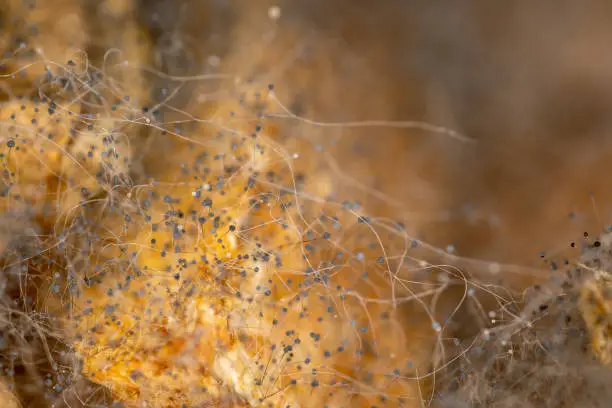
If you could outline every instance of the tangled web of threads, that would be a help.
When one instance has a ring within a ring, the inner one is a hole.
[[[81,374],[89,383],[103,385],[117,401],[136,406],[187,406],[211,403],[252,406],[307,406],[312,401],[338,406],[384,402],[398,404],[418,398],[417,380],[407,348],[405,328],[396,323],[404,305],[420,299],[398,273],[410,261],[403,256],[413,245],[399,224],[374,220],[360,213],[357,203],[337,202],[303,193],[316,190],[317,178],[309,179],[295,169],[297,157],[290,154],[273,138],[283,130],[266,114],[274,107],[273,86],[249,86],[234,97],[215,101],[212,120],[190,123],[190,136],[163,123],[162,107],[135,107],[129,95],[121,93],[120,83],[89,61],[70,61],[54,75],[47,71],[36,95],[8,101],[0,109],[7,136],[2,152],[5,169],[5,218],[13,221],[18,213],[31,222],[32,243],[13,248],[6,261],[18,269],[16,277],[28,313],[46,317],[68,362],[58,367],[52,349],[47,357],[61,378],[48,392],[63,398],[70,389],[75,400],[84,401],[72,385]],[[145,153],[154,139],[171,139],[172,153],[164,157],[162,177],[143,177],[151,163]],[[140,163],[133,152],[141,147]]]
[[[280,102],[273,84],[211,76],[176,78],[148,69],[138,31],[129,24],[104,40],[121,42],[126,50],[97,50],[98,58],[62,47],[57,50],[40,38],[6,55],[1,66],[5,91],[0,108],[0,143],[2,225],[0,239],[3,258],[0,353],[4,381],[0,383],[0,397],[17,406],[16,394],[28,406],[83,406],[186,407],[211,406],[329,407],[418,406],[437,403],[489,406],[502,400],[509,406],[568,401],[577,394],[590,404],[591,392],[575,393],[575,385],[597,387],[602,372],[610,361],[610,283],[604,249],[598,249],[596,266],[587,254],[579,267],[568,264],[568,279],[534,288],[534,296],[519,300],[509,290],[484,284],[447,262],[431,263],[423,259],[459,260],[411,236],[404,224],[368,215],[366,207],[334,196],[334,181],[321,167],[321,146],[291,135],[297,130],[281,119],[300,119]],[[226,79],[227,93],[218,93],[183,111],[171,104],[182,87],[164,88],[160,100],[151,97],[143,72],[178,84]],[[485,320],[478,321],[479,335],[458,339],[457,315],[467,309]],[[127,22],[132,9],[107,0],[100,5],[115,28]],[[74,7],[70,30],[81,30],[83,17],[73,2],[66,0],[65,7]],[[73,49],[85,49],[84,37],[67,31]],[[497,308],[484,313],[482,298],[492,297]],[[448,291],[460,294],[458,303],[441,301]],[[567,367],[579,367],[579,374],[568,376]],[[548,384],[557,372],[565,381]],[[270,18],[280,19],[279,10],[271,10]]]

